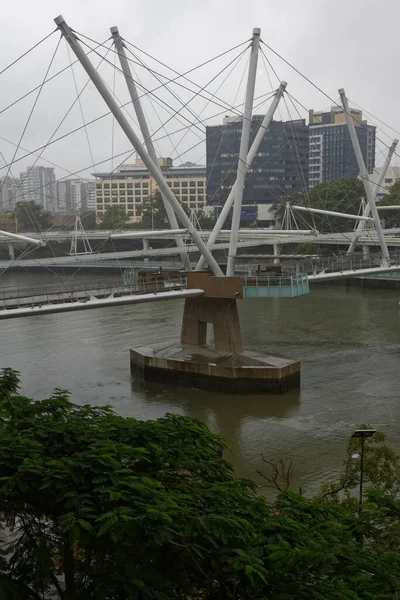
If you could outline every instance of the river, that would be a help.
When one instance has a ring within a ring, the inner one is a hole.
[[[271,459],[292,454],[295,464],[293,486],[300,486],[308,494],[314,493],[321,482],[340,471],[346,443],[353,429],[360,423],[366,423],[386,432],[389,440],[396,450],[400,450],[400,325],[399,296],[398,291],[322,285],[313,287],[310,294],[300,298],[242,300],[239,305],[245,347],[281,354],[301,361],[301,390],[280,396],[235,397],[184,388],[175,388],[160,384],[148,384],[130,376],[128,348],[145,343],[179,338],[183,301],[175,301],[106,308],[72,313],[46,315],[0,322],[0,367],[11,367],[22,372],[23,393],[37,399],[48,396],[54,387],[69,389],[75,403],[111,404],[118,413],[144,419],[152,419],[173,412],[204,419],[213,430],[231,439],[233,443],[226,457],[233,463],[236,474],[260,481],[256,470],[265,470],[261,455]],[[57,278],[46,273],[32,275],[7,273],[1,277],[1,285],[36,285]],[[78,274],[77,278],[89,276]]]

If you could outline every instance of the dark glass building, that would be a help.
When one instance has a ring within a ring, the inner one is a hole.
[[[243,205],[270,203],[283,196],[308,188],[309,134],[304,120],[287,121],[273,121],[266,132],[246,178],[243,199]],[[217,206],[223,204],[235,180],[238,161],[242,123],[240,119],[224,118],[224,124],[206,127],[207,179],[207,204]],[[262,115],[254,115],[252,120],[250,142],[250,147],[263,119]]]
[[[328,112],[319,112],[309,111],[309,132],[310,146],[309,169],[309,184],[311,188],[322,182],[338,178],[357,178],[359,171],[345,119],[344,111],[338,107],[334,107]],[[376,128],[362,120],[362,111],[357,109],[350,109],[352,114],[360,146],[367,170],[371,174],[375,166],[375,148]]]

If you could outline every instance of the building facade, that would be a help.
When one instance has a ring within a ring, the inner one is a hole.
[[[33,201],[42,207],[46,211],[51,212],[55,212],[57,207],[57,194],[54,168],[50,167],[35,166],[33,167],[28,167],[25,172],[20,173],[22,201]]]
[[[57,182],[57,212],[61,213],[78,212],[82,213],[96,210],[95,209],[95,184],[94,180],[74,179],[62,179]]]
[[[358,176],[359,170],[346,123],[344,111],[339,107],[333,107],[327,112],[321,112],[309,111],[309,187],[311,188],[322,182],[342,177],[349,178],[354,178]],[[362,117],[362,111],[357,109],[350,109],[356,127],[356,131],[367,170],[371,174],[375,165],[375,151],[376,127],[369,125]]]
[[[307,189],[308,185],[308,158],[309,144],[308,127],[303,119],[285,122],[273,121],[265,133],[258,151],[246,176],[243,200],[243,205],[252,205],[270,203],[283,196]],[[236,178],[242,126],[242,118],[225,118],[223,124],[206,128],[207,176],[207,204],[221,206],[224,202]],[[260,115],[254,115],[251,124],[250,147],[264,117]]]
[[[131,222],[136,222],[140,220],[139,208],[144,201],[158,190],[156,183],[141,160],[137,159],[135,163],[123,165],[116,171],[112,173],[97,173],[93,174],[96,179],[95,188],[96,216],[100,218],[109,207],[117,205],[122,207],[129,217]],[[189,209],[199,210],[205,205],[206,171],[206,166],[186,166],[174,167],[171,158],[160,158],[160,165],[167,183],[179,201]]]
[[[8,212],[14,210],[16,202],[24,200],[22,199],[20,185],[20,180],[10,177],[2,177],[0,180],[0,211]]]

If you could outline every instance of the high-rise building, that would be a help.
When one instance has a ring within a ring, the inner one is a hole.
[[[247,205],[270,203],[282,196],[291,194],[308,188],[308,128],[303,119],[292,121],[273,121],[265,133],[259,148],[246,177],[242,204]],[[207,205],[222,205],[236,177],[242,125],[242,118],[224,118],[224,124],[206,127],[207,179]],[[251,123],[250,146],[264,118],[260,115],[254,115]]]
[[[20,180],[10,177],[2,177],[0,180],[0,210],[6,212],[14,210],[16,202],[23,201],[21,194],[20,184]]]
[[[95,190],[96,204],[96,214],[99,218],[110,206],[119,205],[124,209],[132,222],[140,221],[139,208],[142,203],[158,189],[155,181],[151,176],[141,160],[137,159],[134,165],[130,164],[121,165],[120,169],[112,173],[93,173],[96,180]],[[160,158],[159,161],[165,180],[179,201],[189,209],[200,210],[205,204],[206,166],[186,166],[174,167],[171,158]]]
[[[55,212],[56,208],[56,185],[54,168],[50,167],[35,166],[33,167],[28,167],[25,172],[20,173],[22,201],[34,201],[46,211],[51,212]]]
[[[344,111],[339,107],[333,107],[327,112],[321,112],[309,111],[309,184],[310,188],[322,182],[338,178],[354,178],[358,176],[359,170],[346,123]],[[375,147],[376,127],[368,125],[367,121],[362,119],[362,111],[357,109],[349,109],[354,121],[358,139],[367,170],[371,174],[375,165]]]
[[[62,213],[74,213],[79,212],[81,213],[95,210],[94,185],[94,180],[76,179],[62,179],[57,182],[57,212]]]

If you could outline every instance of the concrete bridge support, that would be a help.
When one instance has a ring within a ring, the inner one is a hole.
[[[8,245],[8,249],[9,259],[11,260],[15,260],[15,244],[11,242],[9,242]]]
[[[204,295],[185,299],[185,303],[180,342],[173,344],[167,342],[131,349],[130,357],[132,370],[141,372],[145,379],[231,394],[254,394],[283,393],[291,389],[299,387],[300,377],[300,366],[298,362],[258,352],[243,350],[237,300],[243,298],[242,280],[238,277],[218,278],[207,272],[187,272],[187,289],[203,289]],[[212,324],[214,331],[214,344],[207,343],[207,324]]]

